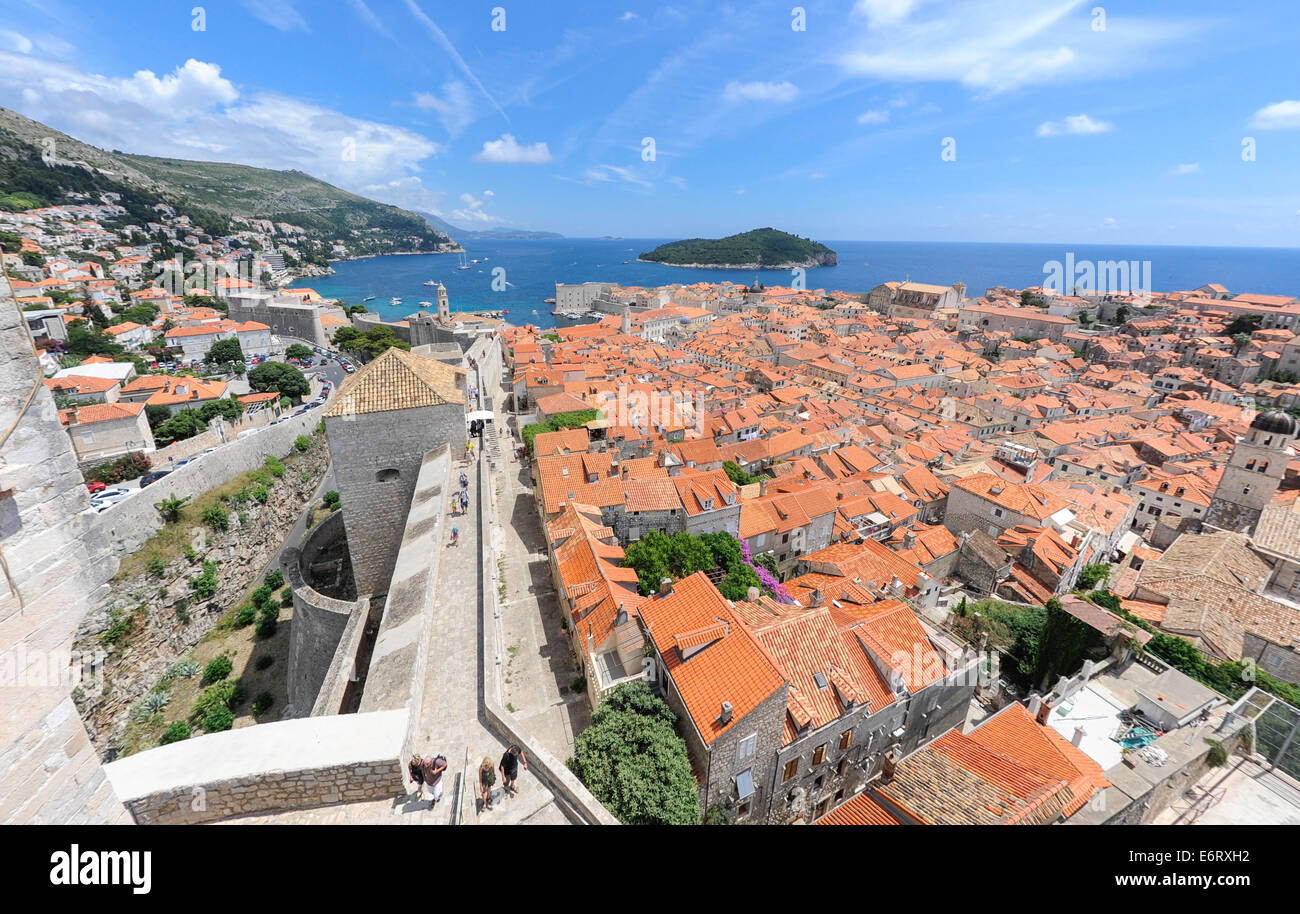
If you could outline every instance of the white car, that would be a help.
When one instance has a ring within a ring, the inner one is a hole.
[[[133,494],[134,490],[116,488],[114,489],[107,489],[102,492],[96,494],[91,500],[92,506],[99,510],[117,503]]]

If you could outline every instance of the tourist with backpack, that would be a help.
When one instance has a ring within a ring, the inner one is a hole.
[[[417,785],[416,793],[417,799],[421,798],[423,787],[423,760],[417,752],[411,758],[408,763],[408,781]]]
[[[491,794],[496,778],[495,770],[490,757],[484,757],[479,770],[479,779],[480,793],[483,809],[488,810],[492,809],[492,801]]]

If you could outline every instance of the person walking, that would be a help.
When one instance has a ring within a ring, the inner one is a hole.
[[[496,773],[490,757],[485,756],[481,763],[479,771],[479,785],[482,808],[486,810],[492,809],[492,789],[496,779]]]
[[[458,546],[459,534],[458,527],[453,526],[451,533],[451,536],[449,546],[455,547]]]
[[[430,808],[431,810],[442,797],[443,787],[441,779],[443,773],[447,767],[447,759],[440,754],[432,758],[426,757],[422,764],[423,786],[429,789],[431,796]]]
[[[518,795],[518,791],[515,785],[518,775],[518,767],[521,761],[525,770],[529,770],[526,756],[518,745],[511,745],[502,756],[500,767],[505,795]]]
[[[468,489],[460,491],[460,501],[462,514],[467,514],[469,505],[469,500]]]

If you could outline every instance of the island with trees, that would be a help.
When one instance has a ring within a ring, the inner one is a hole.
[[[724,269],[786,269],[837,265],[837,253],[825,245],[769,227],[765,227],[719,239],[696,238],[666,243],[651,251],[640,254],[637,260],[684,267]]]

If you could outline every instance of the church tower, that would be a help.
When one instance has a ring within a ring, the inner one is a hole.
[[[623,335],[631,335],[631,320],[630,307],[627,303],[623,305],[621,319],[621,331]]]
[[[444,285],[439,281],[436,291],[436,303],[438,319],[440,323],[446,324],[450,323],[450,316],[448,296]]]
[[[1264,509],[1269,505],[1289,463],[1296,455],[1291,445],[1300,427],[1296,419],[1283,410],[1272,410],[1258,414],[1251,425],[1248,435],[1237,442],[1206,514],[1205,526],[1252,535]]]

